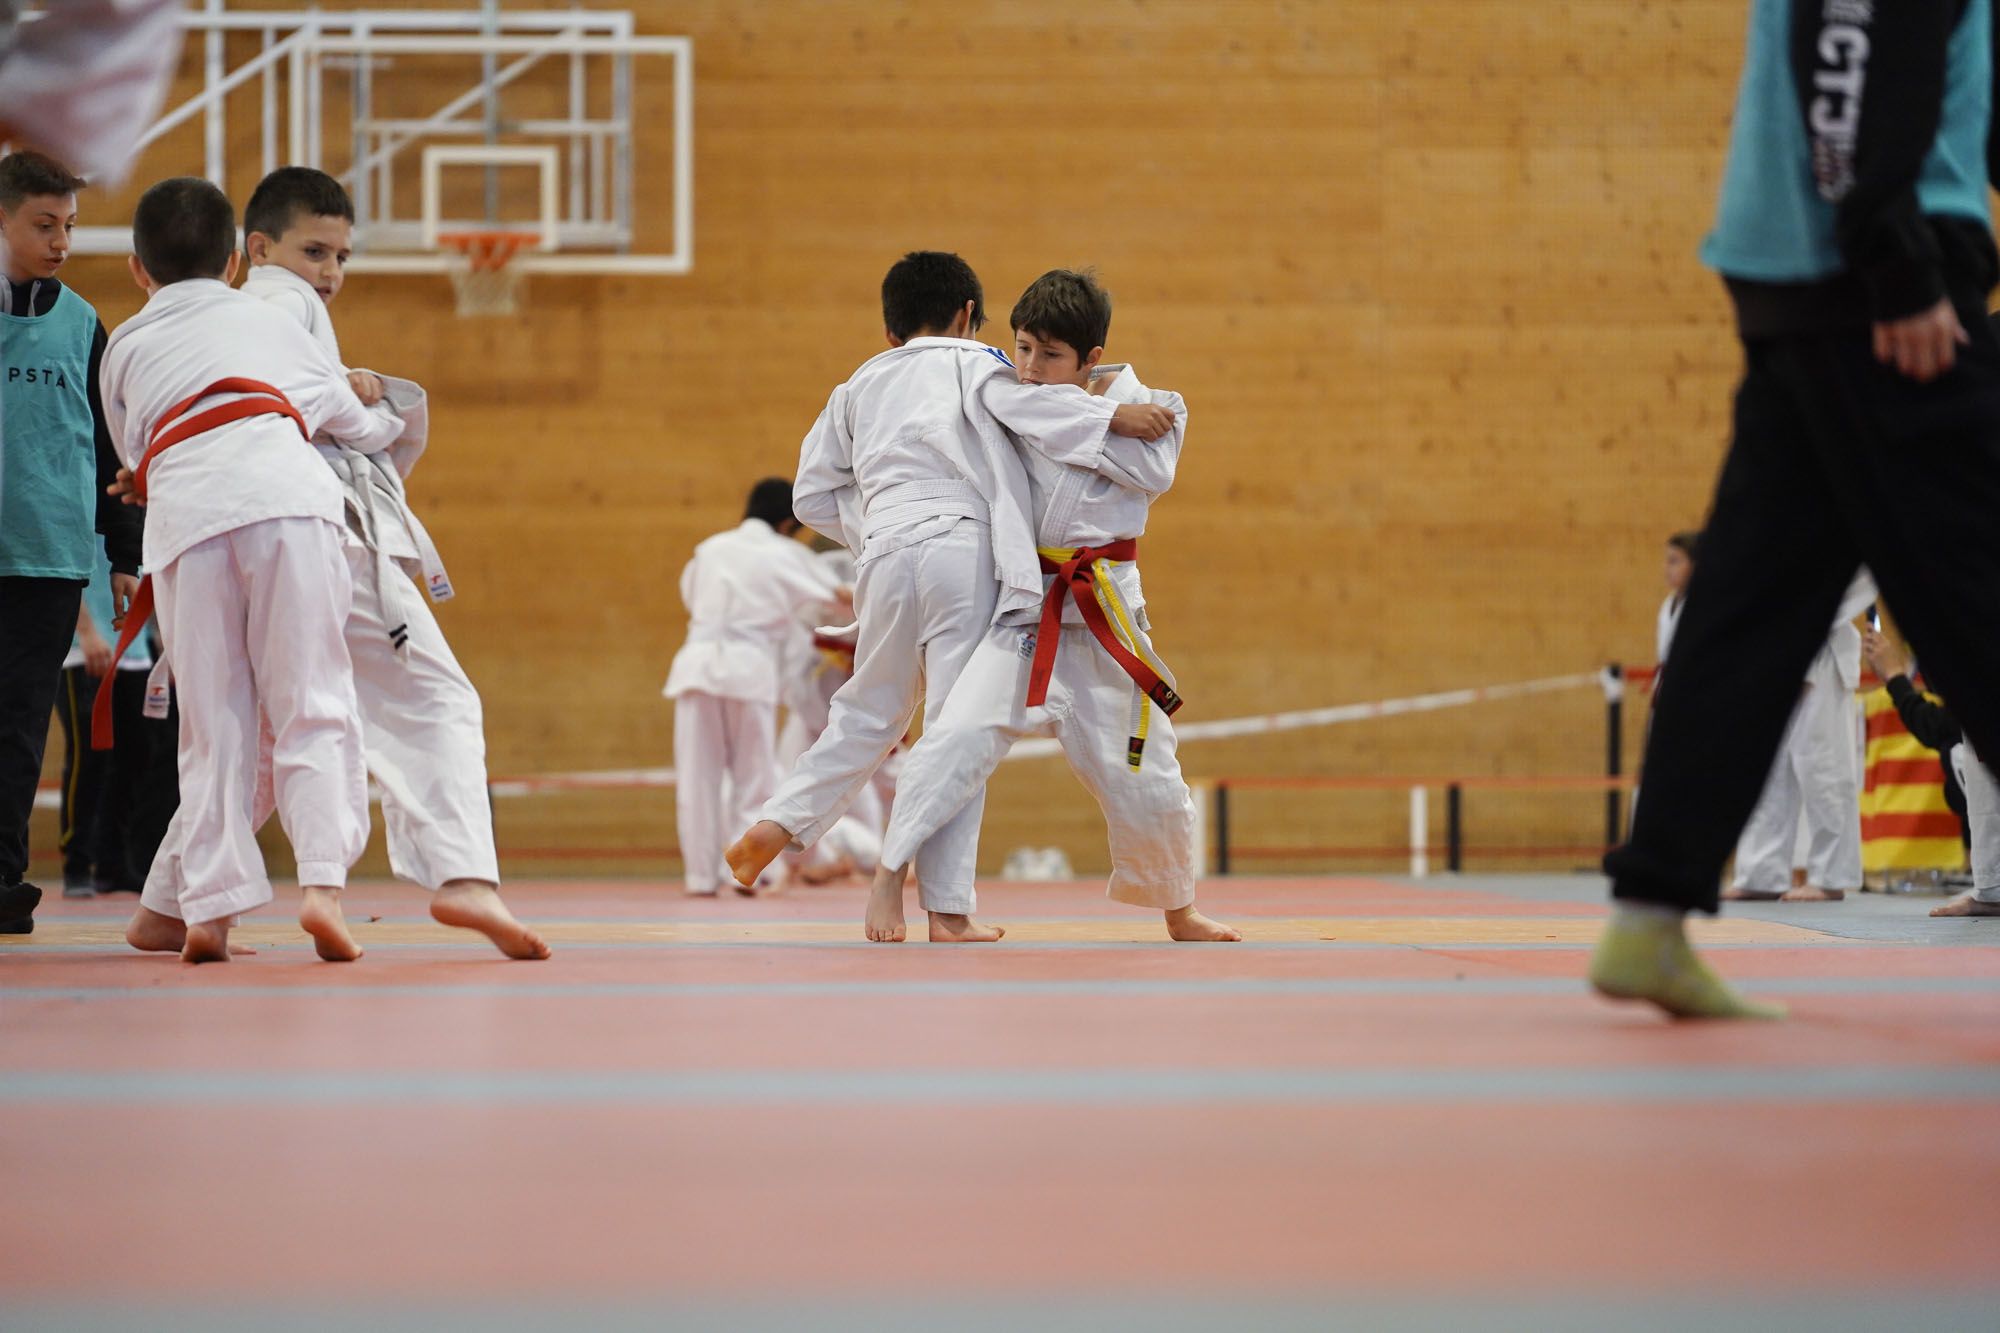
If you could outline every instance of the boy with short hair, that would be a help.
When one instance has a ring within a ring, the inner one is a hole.
[[[135,209],[131,269],[148,302],[109,339],[103,370],[105,411],[137,499],[148,504],[144,554],[153,578],[124,620],[121,644],[141,631],[155,590],[162,627],[178,673],[182,802],[171,838],[186,962],[227,961],[232,918],[271,900],[271,889],[255,838],[262,724],[271,729],[270,779],[278,812],[295,850],[303,896],[300,921],[324,959],[359,958],[339,907],[348,868],[365,846],[369,818],[360,726],[343,626],[352,597],[341,546],[341,488],[307,443],[318,430],[368,449],[386,447],[404,428],[392,413],[372,413],[356,398],[338,364],[293,321],[228,286],[237,266],[235,215],[227,197],[206,180],[175,177],[146,190]]]
[[[542,959],[550,953],[545,941],[514,918],[498,891],[499,876],[487,790],[481,700],[409,576],[422,575],[434,601],[451,597],[450,583],[429,536],[408,505],[402,483],[426,444],[427,404],[422,388],[411,382],[357,370],[344,372],[358,397],[379,415],[393,408],[401,429],[387,440],[350,442],[319,435],[312,442],[341,485],[345,522],[339,535],[354,594],[344,627],[361,717],[366,764],[381,793],[390,863],[395,873],[432,891],[431,915],[444,924],[478,930],[510,958]],[[351,248],[353,204],[337,180],[315,169],[288,166],[268,175],[253,192],[243,218],[251,270],[242,291],[282,311],[338,365],[344,365],[327,305],[340,293]],[[171,873],[154,876],[127,937],[137,948],[171,947],[176,935]]]
[[[114,611],[120,613],[136,588],[142,541],[139,515],[103,494],[118,466],[106,426],[98,381],[107,337],[94,309],[56,277],[67,260],[82,179],[54,160],[36,152],[17,152],[0,160],[0,251],[6,267],[0,286],[0,466],[8,481],[0,496],[0,933],[29,933],[42,891],[23,880],[28,864],[28,827],[65,655],[78,625],[81,593],[98,563],[96,531],[109,558]]]
[[[1105,815],[1114,867],[1107,894],[1116,901],[1163,910],[1170,938],[1183,941],[1237,941],[1242,935],[1196,910],[1195,808],[1177,760],[1170,710],[1179,707],[1171,681],[1152,648],[1136,555],[1150,505],[1172,486],[1181,449],[1187,409],[1178,394],[1145,388],[1129,366],[1100,366],[1111,317],[1111,299],[1090,274],[1056,269],[1032,282],[1014,307],[1015,365],[1023,384],[1084,388],[1116,401],[1152,403],[1174,414],[1170,434],[1151,445],[1109,435],[1092,448],[1059,453],[1027,440],[1024,451],[1041,565],[1049,584],[1038,629],[995,626],[981,639],[940,713],[908,757],[870,903],[871,917],[898,918],[912,853],[980,789],[1016,739],[1051,731]]]
[[[920,250],[892,265],[882,287],[884,330],[889,346],[838,387],[802,446],[794,509],[802,523],[836,537],[857,554],[858,635],[854,677],[833,699],[827,728],[763,811],[763,818],[728,851],[737,881],[748,884],[787,846],[800,851],[828,828],[905,732],[921,691],[927,722],[934,721],[967,659],[994,619],[1031,616],[1042,590],[1028,510],[1027,482],[1013,437],[1032,438],[1056,454],[1101,449],[1107,432],[1157,439],[1172,426],[1171,414],[1153,405],[1116,405],[1078,390],[1022,386],[1002,353],[969,337],[984,323],[983,294],[976,273],[957,255]],[[1004,933],[974,920],[974,873],[982,802],[976,795],[916,855],[922,898],[935,942],[987,942]],[[906,933],[899,914],[866,925],[871,940],[900,941]]]
[[[786,478],[765,478],[751,489],[740,525],[700,542],[681,574],[680,593],[690,617],[686,640],[673,661],[663,693],[673,702],[677,818],[687,894],[716,897],[729,872],[722,855],[730,834],[747,826],[771,795],[777,779],[777,715],[782,654],[801,612],[852,597],[833,571],[796,538],[801,526],[793,513],[793,486]],[[739,893],[752,894],[765,885],[738,886]]]

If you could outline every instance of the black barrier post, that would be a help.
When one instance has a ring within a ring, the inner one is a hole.
[[[1462,787],[1456,782],[1447,785],[1446,799],[1447,870],[1452,873],[1461,873],[1463,858],[1463,802]]]
[[[1617,779],[1622,776],[1622,721],[1624,686],[1624,674],[1621,664],[1611,663],[1605,668],[1607,708],[1606,773],[1608,778]],[[1610,848],[1623,842],[1622,793],[1618,786],[1612,784],[1606,791],[1605,845]]]
[[[1229,800],[1227,783],[1218,782],[1214,789],[1213,812],[1215,855],[1215,875],[1226,876],[1230,871],[1229,822]]]

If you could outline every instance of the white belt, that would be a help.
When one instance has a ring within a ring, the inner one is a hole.
[[[972,483],[959,480],[927,480],[904,483],[886,488],[868,500],[863,519],[863,542],[870,535],[922,520],[940,517],[970,518],[983,522],[989,521],[989,507],[985,498]]]
[[[343,448],[328,457],[328,462],[342,482],[348,509],[364,547],[373,555],[372,572],[392,647],[399,656],[407,657],[409,616],[404,599],[408,594],[408,584],[395,570],[396,558],[387,554],[382,540],[385,524],[399,524],[418,552],[416,559],[427,592],[434,603],[448,600],[455,594],[434,543],[407,503],[400,475],[379,459]]]

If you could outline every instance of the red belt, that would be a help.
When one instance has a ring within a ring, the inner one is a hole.
[[[217,382],[169,408],[162,416],[132,477],[132,489],[140,504],[146,502],[149,468],[158,456],[178,444],[230,422],[265,415],[282,415],[294,421],[304,439],[310,440],[310,433],[301,415],[280,390],[258,381],[231,377]],[[113,669],[104,676],[92,704],[91,747],[94,751],[113,748],[113,703],[116,666],[152,616],[154,598],[150,575],[142,579],[128,610],[112,656]],[[248,395],[192,415],[187,414],[201,400],[224,392]]]
[[[1057,575],[1045,597],[1031,669],[1027,705],[1033,707],[1045,704],[1058,647],[1065,594],[1074,602],[1094,637],[1147,696],[1170,717],[1179,709],[1183,701],[1154,667],[1126,646],[1118,637],[1099,602],[1093,584],[1092,565],[1098,559],[1121,563],[1136,560],[1139,546],[1135,538],[1103,546],[1077,548],[1060,564],[1046,556],[1041,557],[1042,572]]]

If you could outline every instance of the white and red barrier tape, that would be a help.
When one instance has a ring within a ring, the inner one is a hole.
[[[1273,734],[1373,719],[1407,715],[1596,686],[1606,687],[1607,675],[1600,671],[1361,703],[1176,725],[1177,742]],[[675,781],[674,769],[664,767],[564,773],[496,778],[488,786],[496,800],[569,791],[670,787]],[[1060,754],[1060,744],[1052,738],[1036,738],[1017,743],[1007,757],[1012,761]]]
[[[1594,685],[1609,689],[1606,673],[1599,671],[1390,699],[1176,725],[1178,743],[1271,734],[1434,711],[1571,690]],[[490,780],[489,789],[494,799],[510,799],[564,792],[669,788],[675,784],[675,771],[670,767],[647,767],[499,777]],[[1060,754],[1060,744],[1052,738],[1034,738],[1017,743],[1006,758],[1017,761]],[[37,794],[37,808],[56,808],[58,792],[50,786]]]

